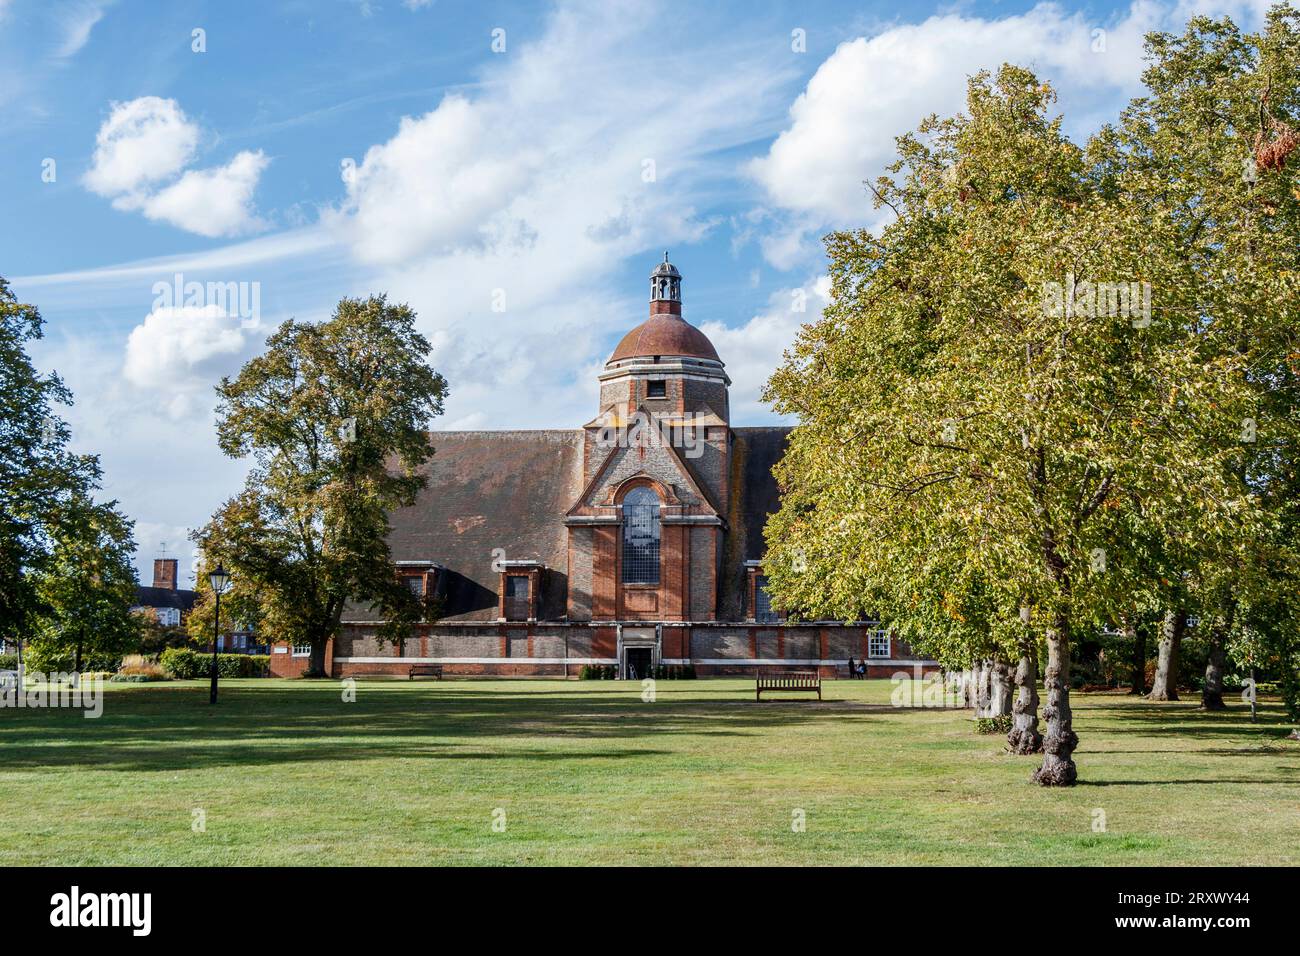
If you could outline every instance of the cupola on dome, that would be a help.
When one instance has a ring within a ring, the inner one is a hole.
[[[703,332],[686,322],[681,315],[681,274],[669,261],[666,251],[663,262],[659,263],[651,273],[650,317],[625,335],[611,355],[609,362],[640,357],[682,357],[704,359],[721,364],[717,352]]]

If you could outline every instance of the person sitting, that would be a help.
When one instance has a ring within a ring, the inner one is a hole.
[[[865,658],[860,662],[858,671],[859,679],[865,679],[867,671],[867,667]]]

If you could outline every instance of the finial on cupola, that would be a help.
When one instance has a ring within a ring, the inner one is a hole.
[[[663,262],[657,265],[650,277],[651,284],[650,315],[667,314],[681,317],[681,274],[669,261],[668,254],[665,250]]]

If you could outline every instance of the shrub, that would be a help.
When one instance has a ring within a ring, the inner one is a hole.
[[[982,734],[1004,734],[1010,731],[1012,724],[1012,715],[999,715],[994,717],[976,718],[975,723],[976,732]]]
[[[60,651],[56,653],[44,652],[34,647],[29,647],[24,654],[24,665],[27,671],[37,671],[45,673],[72,672],[74,668],[75,653]],[[95,652],[82,654],[82,672],[95,671],[117,671],[122,663],[122,655],[116,654]],[[16,654],[15,663],[11,669],[16,668]]]
[[[211,672],[211,655],[188,648],[169,648],[161,654],[160,662],[164,671],[174,679],[199,679],[209,677]],[[268,655],[217,654],[217,668],[219,678],[247,678],[268,676],[270,660]]]
[[[136,654],[124,656],[116,676],[121,677],[137,678],[155,680],[166,680],[169,676],[161,665],[156,661],[143,655]]]
[[[18,658],[16,653],[8,653],[6,654],[0,654],[0,670],[16,670],[18,665]]]

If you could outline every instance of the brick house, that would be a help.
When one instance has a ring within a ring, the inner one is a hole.
[[[179,627],[195,604],[196,591],[178,588],[178,558],[160,558],[154,560],[153,586],[138,586],[134,605],[131,610],[150,610],[155,614],[160,624],[166,627]]]
[[[767,596],[762,564],[764,522],[779,506],[779,490],[771,470],[784,451],[790,428],[731,426],[726,367],[705,335],[682,318],[681,275],[666,259],[651,274],[650,317],[623,337],[600,374],[598,416],[580,428],[559,430],[436,432],[426,487],[415,506],[393,512],[390,544],[399,575],[437,610],[437,622],[421,626],[401,647],[377,641],[375,612],[363,607],[350,607],[326,665],[333,675],[404,674],[412,663],[440,663],[448,674],[576,675],[584,664],[614,665],[622,677],[642,676],[658,664],[692,663],[700,675],[751,674],[757,666],[817,668],[826,676],[845,673],[848,659],[868,660],[869,676],[887,676],[916,664],[931,672],[935,662],[914,660],[909,648],[872,622],[786,622]],[[289,677],[305,670],[307,649],[272,648],[272,672]]]

